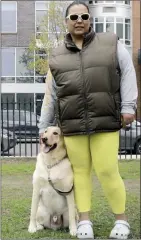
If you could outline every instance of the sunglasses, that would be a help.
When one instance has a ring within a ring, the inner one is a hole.
[[[90,14],[88,13],[85,13],[81,14],[71,14],[66,17],[66,19],[70,19],[72,21],[78,21],[78,19],[80,19],[84,21],[91,19],[90,18]]]

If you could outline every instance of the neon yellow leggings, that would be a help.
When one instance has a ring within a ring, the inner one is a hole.
[[[110,205],[114,214],[122,214],[125,210],[125,206],[126,196],[124,184],[120,176],[118,166],[118,158],[119,136],[119,132],[111,132],[109,133],[98,133],[90,135],[91,136],[86,135],[68,136],[64,138],[65,143],[67,148],[68,156],[72,165],[74,173],[74,187],[76,204],[78,208],[79,212],[85,212],[90,211],[91,207],[92,180],[91,176],[92,170],[92,164],[94,168],[97,176],[99,180]]]

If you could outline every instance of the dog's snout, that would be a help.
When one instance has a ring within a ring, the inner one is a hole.
[[[42,138],[42,142],[45,143],[46,143],[48,139],[46,138]]]

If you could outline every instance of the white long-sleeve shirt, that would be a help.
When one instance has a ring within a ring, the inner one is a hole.
[[[138,93],[137,89],[137,85],[135,69],[133,65],[133,62],[131,57],[129,53],[122,43],[118,40],[117,47],[117,57],[120,68],[121,74],[120,93],[121,91],[121,114],[125,113],[134,114],[136,110],[137,106],[136,107]],[[47,76],[46,86],[46,90],[41,110],[41,114],[40,121],[38,125],[39,129],[39,133],[43,133],[44,131],[47,127],[55,124],[55,103],[57,98],[56,93],[56,85],[55,81],[52,76],[50,70]]]

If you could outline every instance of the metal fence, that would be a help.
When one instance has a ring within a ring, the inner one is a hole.
[[[8,98],[5,102],[1,101],[1,156],[12,157],[18,156],[23,157],[34,157],[38,154],[39,150],[39,137],[38,124],[40,116],[39,106],[31,100],[29,102],[25,99],[21,102],[16,102],[12,101],[11,103]],[[140,120],[135,121],[130,125],[120,131],[119,155],[119,158],[140,158],[141,154],[141,125]],[[32,110],[35,109],[36,113]],[[32,106],[35,104],[37,106]],[[38,111],[36,110],[38,106]]]

